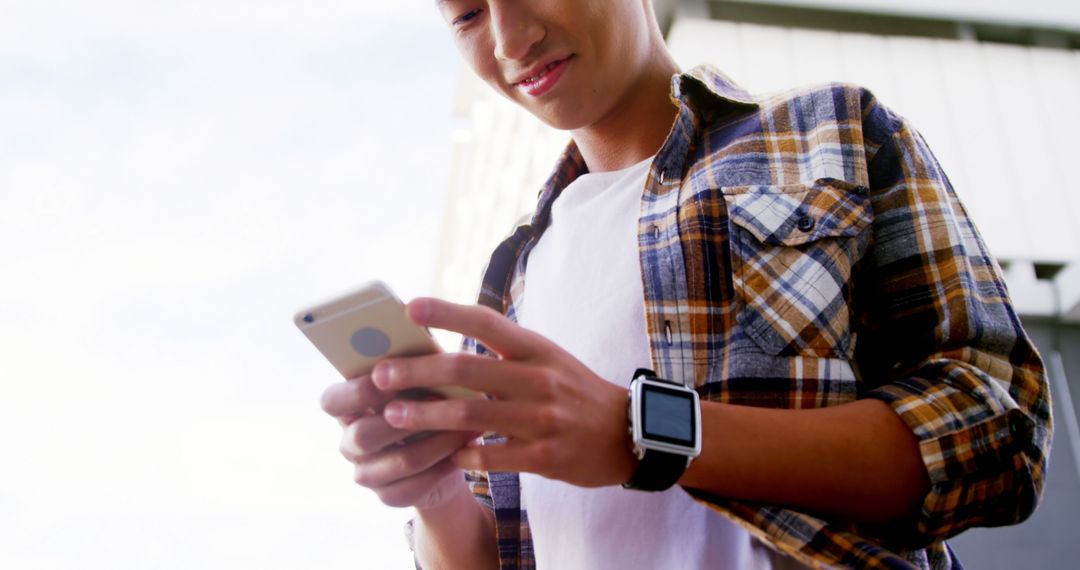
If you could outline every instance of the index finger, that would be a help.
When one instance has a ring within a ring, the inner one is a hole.
[[[328,386],[322,394],[320,402],[324,411],[330,415],[339,418],[360,417],[366,414],[371,410],[379,410],[391,399],[395,396],[397,392],[385,392],[379,389],[372,383],[370,375],[364,375],[347,381]]]
[[[434,298],[417,298],[406,304],[406,313],[413,322],[419,325],[453,331],[478,340],[506,359],[524,359],[533,354],[545,339],[517,325],[501,314],[487,307],[479,305],[463,305],[449,302]]]

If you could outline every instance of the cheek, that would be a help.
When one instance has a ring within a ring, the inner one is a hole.
[[[482,38],[463,38],[456,41],[457,47],[471,69],[484,81],[494,86],[502,83],[497,62],[494,56],[494,49],[491,43],[486,41]]]
[[[622,67],[634,67],[651,51],[652,47],[649,37],[649,25],[640,0],[603,3],[602,8],[598,8],[587,15],[588,28],[594,32],[590,36],[595,39],[594,49],[598,52],[598,57],[609,65],[614,61],[621,62]],[[618,33],[612,32],[619,29]]]

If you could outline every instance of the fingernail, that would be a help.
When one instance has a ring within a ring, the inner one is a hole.
[[[399,402],[391,402],[386,405],[383,411],[383,416],[386,422],[393,427],[399,427],[403,424],[405,416],[405,405]]]
[[[412,307],[411,311],[414,322],[425,323],[427,322],[430,316],[431,308],[431,302],[426,298],[418,298],[411,303]]]
[[[394,368],[392,364],[386,361],[378,363],[372,372],[372,381],[375,386],[381,389],[385,389],[390,386],[392,377],[394,373]]]

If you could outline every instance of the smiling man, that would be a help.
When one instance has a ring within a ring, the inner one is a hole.
[[[372,374],[327,388],[322,406],[346,425],[341,450],[355,465],[355,479],[390,505],[416,507],[415,543],[418,562],[425,568],[795,568],[813,566],[959,568],[944,540],[970,526],[1014,524],[1031,515],[1041,491],[1050,435],[1049,396],[1041,360],[1020,326],[996,267],[924,141],[908,124],[858,86],[828,85],[755,98],[709,66],[681,72],[666,49],[649,0],[442,0],[437,3],[469,65],[493,88],[573,139],[540,195],[535,213],[496,249],[486,270],[478,307],[420,298],[407,306],[412,321],[465,334],[462,353],[381,361]],[[487,400],[423,402],[395,400],[400,390],[456,384],[487,393]],[[437,435],[406,440],[422,430]]]

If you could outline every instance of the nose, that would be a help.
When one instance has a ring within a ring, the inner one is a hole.
[[[542,41],[546,35],[546,30],[542,23],[530,10],[527,3],[514,0],[491,2],[490,7],[495,47],[494,52],[495,57],[500,60],[525,60],[536,45]]]

